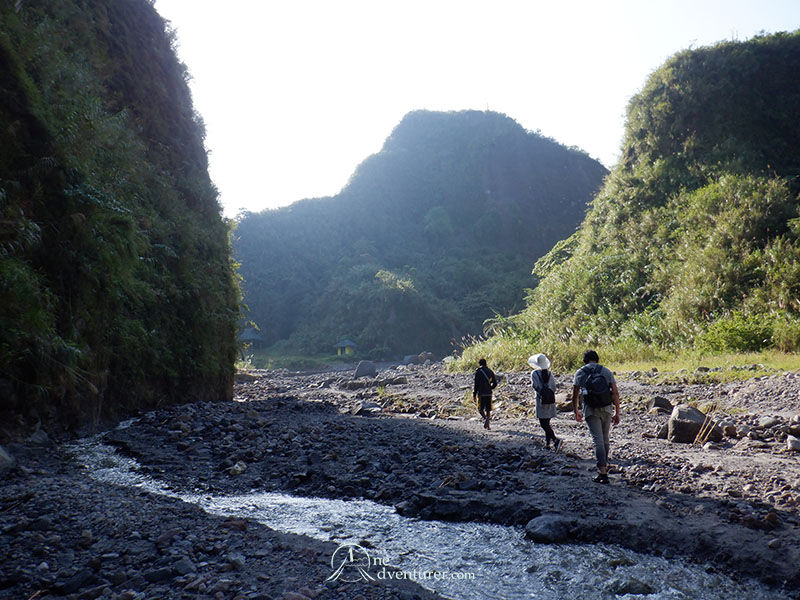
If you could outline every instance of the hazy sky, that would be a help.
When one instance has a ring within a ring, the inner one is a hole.
[[[529,130],[536,130],[566,145],[578,146],[610,168],[617,160],[627,100],[641,89],[648,75],[675,52],[728,39],[745,40],[760,32],[793,31],[800,28],[800,0],[225,0],[156,0],[156,8],[178,32],[179,56],[189,67],[194,103],[206,122],[211,176],[218,186],[225,215],[233,217],[242,209],[255,211],[282,206],[303,198],[336,195],[360,162],[380,149],[386,137],[405,114],[416,109],[444,110],[487,109],[507,114]]]

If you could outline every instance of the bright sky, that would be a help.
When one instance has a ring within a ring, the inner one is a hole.
[[[640,90],[649,74],[677,51],[732,39],[745,40],[761,32],[793,31],[800,28],[800,0],[225,0],[156,0],[156,8],[178,32],[179,56],[191,72],[194,104],[206,123],[211,175],[219,190],[225,216],[233,217],[241,210],[258,211],[285,205],[304,198],[335,195],[345,184],[357,165],[376,151],[404,115],[414,109],[447,110],[477,109],[503,112],[529,130],[537,130],[563,144],[579,147],[609,167],[616,163],[628,99]]]

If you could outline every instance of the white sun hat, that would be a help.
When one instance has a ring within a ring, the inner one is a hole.
[[[528,364],[533,368],[548,369],[550,366],[550,361],[545,354],[539,354],[533,355],[528,358]]]

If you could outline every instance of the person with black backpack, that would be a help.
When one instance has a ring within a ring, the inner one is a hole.
[[[613,373],[607,368],[599,364],[599,355],[593,350],[587,350],[583,356],[584,365],[575,373],[572,398],[573,409],[576,421],[580,422],[585,419],[594,443],[598,474],[593,481],[605,484],[609,483],[608,472],[608,461],[610,446],[610,424],[618,425],[620,421],[620,402],[618,390]],[[583,396],[583,412],[578,408],[579,396]]]
[[[527,363],[533,368],[531,372],[531,386],[536,392],[536,415],[546,436],[546,446],[549,450],[552,440],[556,454],[561,450],[562,440],[556,437],[549,420],[556,417],[556,405],[555,401],[556,381],[549,369],[551,363],[544,353],[530,356]]]
[[[492,394],[494,389],[497,385],[497,379],[493,371],[488,368],[486,360],[482,357],[479,361],[479,366],[474,375],[473,400],[478,400],[478,409],[479,413],[484,420],[484,428],[490,430],[490,424],[492,405]]]

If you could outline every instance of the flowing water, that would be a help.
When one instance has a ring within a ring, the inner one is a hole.
[[[179,498],[198,505],[210,514],[248,518],[279,531],[300,534],[341,545],[331,556],[331,580],[407,578],[450,598],[483,600],[487,598],[556,600],[561,598],[641,600],[726,600],[744,598],[751,600],[790,600],[787,596],[754,582],[740,583],[694,564],[644,555],[611,545],[538,545],[525,539],[521,528],[488,524],[427,521],[401,517],[390,507],[363,500],[336,500],[257,492],[232,496],[179,493],[140,472],[135,461],[118,455],[97,438],[90,438],[71,444],[71,450],[97,480],[118,485],[139,487],[151,493]]]

